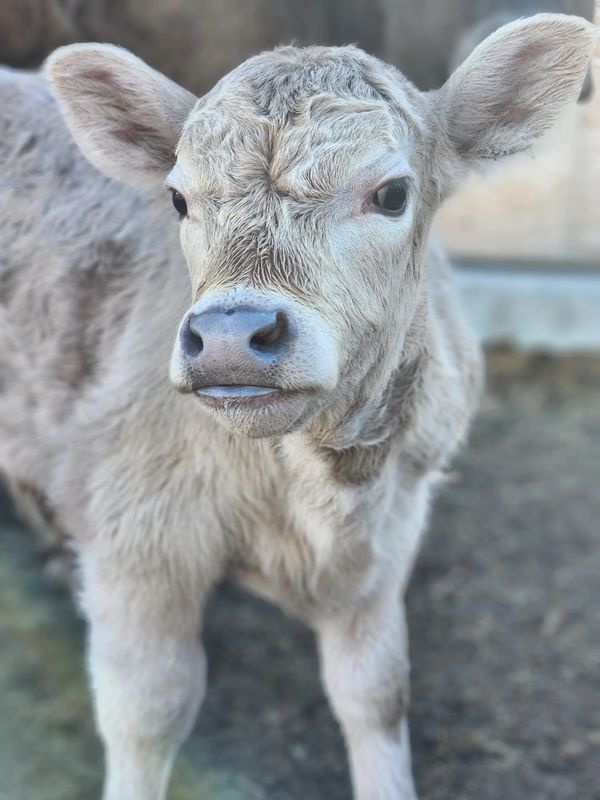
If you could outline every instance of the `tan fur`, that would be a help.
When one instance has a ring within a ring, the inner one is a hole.
[[[41,489],[71,538],[81,573],[81,605],[90,622],[90,667],[100,731],[108,752],[104,800],[161,800],[165,795],[172,760],[191,726],[204,693],[204,657],[198,635],[205,596],[225,573],[303,617],[318,633],[326,691],[346,736],[357,800],[414,800],[407,733],[408,663],[402,597],[421,539],[431,486],[465,434],[480,389],[480,352],[457,304],[451,271],[427,233],[434,211],[469,165],[494,151],[494,130],[504,151],[510,130],[517,150],[536,137],[565,102],[576,99],[596,35],[589,24],[545,15],[508,26],[479,51],[465,80],[472,106],[487,110],[466,123],[469,136],[456,140],[463,112],[458,76],[439,93],[422,95],[398,72],[354,48],[286,48],[248,60],[199,101],[124,51],[98,44],[61,49],[50,59],[47,74],[69,128],[88,159],[111,175],[158,191],[150,198],[100,176],[77,152],[43,77],[1,72],[2,106],[2,304],[0,308],[0,463],[6,472]],[[205,410],[191,396],[179,369],[177,329],[189,303],[217,297],[237,298],[249,291],[284,301],[297,313],[300,335],[277,380],[291,392],[281,411]],[[383,217],[369,203],[381,181],[399,174],[410,181],[409,205],[401,218]],[[189,215],[180,225],[181,255],[173,212],[161,186],[165,179],[187,198]],[[509,80],[527,112],[506,123]],[[490,119],[493,92],[498,91],[497,118]],[[485,65],[484,80],[476,81],[478,60]]]

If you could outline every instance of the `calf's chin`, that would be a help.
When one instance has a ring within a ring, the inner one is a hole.
[[[200,399],[195,400],[223,426],[234,433],[251,438],[261,438],[278,437],[301,430],[308,425],[326,403],[326,399],[299,393],[283,393],[279,396],[264,400],[259,397],[254,400],[240,402],[233,399],[227,399],[221,402],[209,404]]]

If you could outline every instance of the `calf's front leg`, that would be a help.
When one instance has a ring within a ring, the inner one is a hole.
[[[205,691],[205,660],[199,637],[202,596],[184,581],[170,580],[168,567],[164,564],[153,568],[141,563],[128,564],[117,558],[102,558],[89,554],[83,560],[83,604],[90,623],[89,664],[93,686],[98,727],[105,746],[106,772],[103,800],[164,800],[173,761],[180,745],[190,732]]]
[[[364,607],[320,622],[317,629],[324,686],[334,712],[343,731],[349,755],[355,800],[417,800],[412,775],[407,719],[409,691],[409,667],[405,618],[399,587],[388,587]]]

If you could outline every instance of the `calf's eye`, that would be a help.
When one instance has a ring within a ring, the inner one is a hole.
[[[408,198],[408,188],[406,179],[394,179],[377,190],[374,195],[372,201],[374,206],[384,213],[391,216],[399,216],[405,211]]]
[[[174,206],[181,218],[187,216],[188,210],[186,201],[182,194],[175,190],[171,190],[172,197],[172,201]]]

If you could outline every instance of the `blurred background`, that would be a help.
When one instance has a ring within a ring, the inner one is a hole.
[[[579,99],[532,153],[517,156],[472,179],[440,211],[435,226],[456,266],[465,305],[488,350],[488,386],[469,445],[445,479],[409,595],[413,674],[412,734],[416,777],[422,800],[600,800],[600,58],[596,58]],[[203,93],[224,73],[252,53],[283,43],[356,43],[401,68],[422,89],[436,88],[479,41],[502,23],[543,9],[594,17],[594,0],[131,0],[0,0],[0,64],[34,70],[54,47],[74,41],[108,41],[123,45],[195,92]],[[302,626],[268,606],[225,586],[212,601],[205,631],[211,684],[204,712],[176,767],[173,800],[341,800],[350,796],[343,746],[320,689],[313,638]],[[84,668],[84,629],[67,590],[56,579],[56,556],[25,530],[6,499],[0,502],[0,800],[79,800],[99,796],[102,754],[95,738]]]

